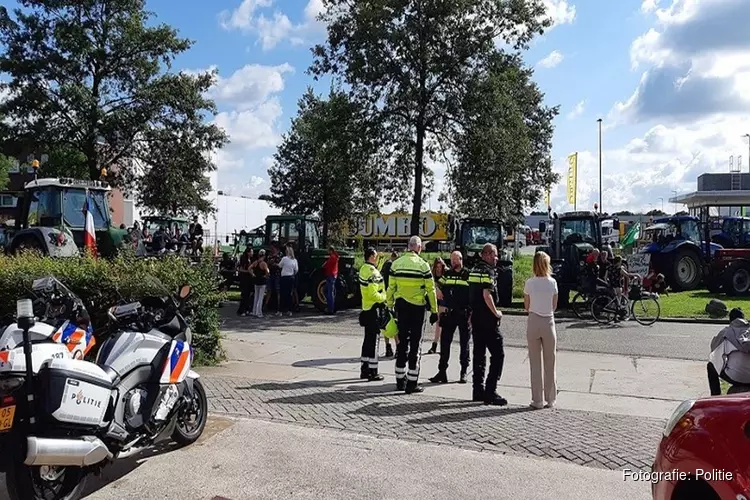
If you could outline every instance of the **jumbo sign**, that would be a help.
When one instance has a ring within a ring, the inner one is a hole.
[[[359,220],[358,224],[350,224],[348,232],[348,237],[353,238],[359,235],[365,239],[396,239],[407,238],[411,236],[411,216],[406,214],[398,213],[393,214],[371,215]],[[426,213],[421,215],[420,236],[423,240],[448,241],[448,215],[441,213]]]

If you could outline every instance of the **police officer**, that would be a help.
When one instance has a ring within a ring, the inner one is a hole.
[[[496,393],[497,386],[501,375],[504,362],[504,353],[503,340],[499,328],[502,315],[495,305],[498,301],[497,293],[496,274],[495,270],[498,258],[497,246],[488,243],[482,249],[482,259],[470,273],[469,278],[471,298],[470,305],[472,312],[471,319],[474,351],[473,370],[473,401],[482,401],[488,405],[504,406],[508,402]],[[490,365],[486,380],[484,380],[487,349],[490,353]]]
[[[468,350],[468,345],[470,336],[469,325],[469,270],[463,267],[462,254],[458,251],[454,251],[451,255],[451,268],[446,270],[438,282],[438,286],[442,292],[447,311],[440,315],[441,335],[440,357],[438,374],[429,380],[434,383],[448,383],[447,370],[450,357],[451,344],[457,327],[460,335],[460,361],[461,369],[459,383],[466,383],[466,375],[470,358]]]
[[[364,339],[361,352],[361,368],[360,379],[366,379],[370,381],[379,381],[385,378],[378,374],[378,360],[380,325],[379,316],[383,313],[385,308],[386,294],[383,277],[377,268],[377,252],[374,248],[370,247],[365,250],[365,263],[359,271],[359,278],[362,300],[362,312],[360,316],[360,322],[364,328]]]
[[[422,332],[427,300],[432,311],[438,311],[435,286],[429,264],[420,257],[422,242],[418,236],[412,236],[408,243],[408,252],[392,263],[387,294],[387,306],[395,309],[399,329],[395,372],[398,390],[404,390],[408,394],[424,391],[418,384]],[[434,324],[438,319],[437,312],[430,314],[430,323]],[[406,368],[408,355],[408,373]]]

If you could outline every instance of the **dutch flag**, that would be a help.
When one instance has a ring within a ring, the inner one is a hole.
[[[84,249],[89,250],[94,257],[97,253],[97,247],[96,242],[94,221],[93,216],[89,208],[90,204],[89,197],[87,191],[83,209],[83,213],[85,218],[84,239]]]

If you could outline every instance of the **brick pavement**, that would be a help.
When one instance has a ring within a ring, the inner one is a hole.
[[[591,467],[618,470],[626,467],[635,470],[649,470],[664,424],[663,420],[639,417],[560,409],[532,411],[527,408],[511,405],[505,408],[489,407],[476,403],[432,396],[428,392],[410,396],[393,392],[393,384],[371,385],[350,379],[336,381],[268,382],[239,378],[204,376],[210,411],[221,413],[342,430],[378,436],[466,448],[481,451],[525,454],[543,458],[563,460]]]

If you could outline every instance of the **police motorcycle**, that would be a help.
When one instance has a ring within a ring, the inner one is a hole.
[[[27,360],[24,388],[14,396],[21,408],[11,423],[16,434],[15,445],[4,448],[11,457],[6,473],[6,486],[12,500],[34,500],[39,499],[76,500],[81,499],[89,473],[96,473],[113,460],[135,454],[143,448],[170,438],[182,445],[192,444],[203,433],[207,418],[207,398],[198,375],[190,369],[193,357],[192,336],[186,317],[190,314],[185,300],[190,296],[190,286],[181,287],[176,297],[170,293],[154,278],[149,278],[157,292],[138,301],[111,307],[107,313],[116,330],[102,345],[94,363],[71,357],[52,357],[43,361],[35,374]],[[31,359],[31,346],[35,345],[29,332],[36,327],[31,300],[23,299],[17,302],[17,324],[23,334],[24,358]],[[0,408],[5,401],[0,397]]]

